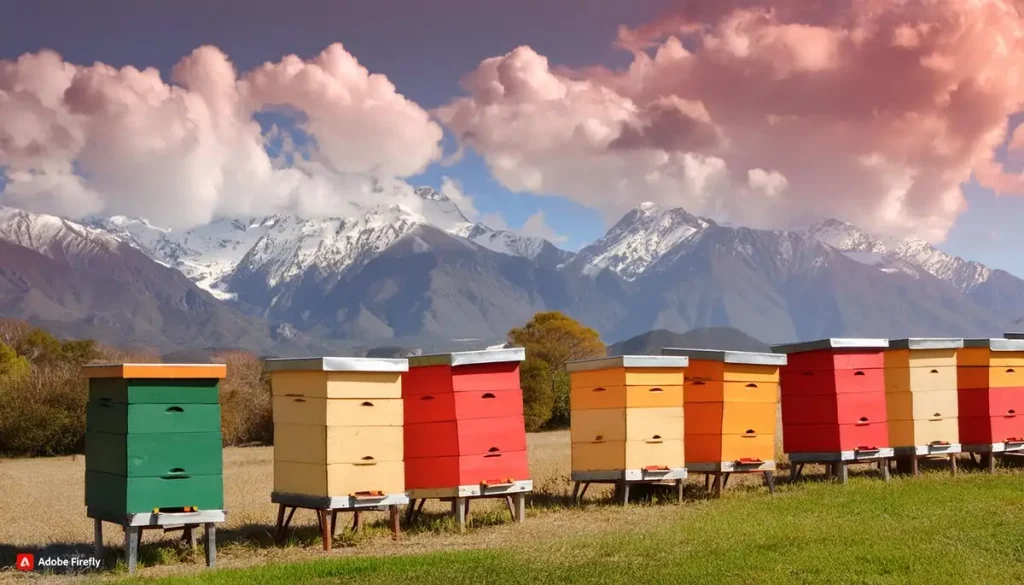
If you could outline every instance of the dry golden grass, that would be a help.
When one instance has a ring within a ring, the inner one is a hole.
[[[588,506],[571,508],[570,452],[568,431],[529,434],[528,446],[535,493],[528,499],[528,519],[522,526],[511,525],[503,499],[473,501],[470,519],[471,530],[459,535],[448,515],[448,503],[428,501],[422,516],[408,528],[399,542],[391,541],[384,513],[368,513],[366,529],[360,534],[342,533],[346,515],[339,515],[338,535],[332,555],[392,555],[456,549],[511,548],[532,552],[554,545],[564,537],[602,532],[623,524],[672,522],[682,511],[675,505],[607,506],[612,487],[595,485],[587,493]],[[87,518],[84,503],[84,457],[70,457],[0,460],[0,490],[4,505],[0,507],[0,562],[10,565],[17,551],[31,549],[91,551],[92,521]],[[236,567],[323,557],[312,512],[299,510],[293,521],[294,533],[283,546],[275,546],[271,539],[277,508],[268,498],[272,489],[272,447],[224,449],[225,498],[229,520],[218,528],[218,567]],[[175,535],[152,532],[145,534],[140,556],[145,575],[163,575],[200,570],[201,558],[176,541]],[[115,526],[106,524],[104,544],[117,550],[123,543],[123,533]],[[703,476],[692,476],[687,487],[688,499],[703,498]],[[737,476],[728,484],[731,491],[744,484],[756,487],[762,481],[760,476]],[[115,550],[108,550],[108,563],[116,555]]]

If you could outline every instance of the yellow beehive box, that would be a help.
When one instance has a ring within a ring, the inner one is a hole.
[[[654,356],[618,356],[572,362],[566,366],[571,382],[570,399],[572,466],[573,472],[624,471],[652,468],[681,470],[684,466],[683,372],[689,361],[685,358]]]
[[[923,447],[935,444],[955,444],[959,442],[958,419],[958,376],[957,359],[964,346],[964,339],[913,338],[891,341],[885,355],[886,408],[891,446],[897,449]]]
[[[274,489],[275,493],[330,497],[341,497],[360,492],[404,493],[404,472],[403,401],[401,397],[401,374],[409,370],[406,359],[384,359],[323,357],[266,360],[271,377],[274,413]]]

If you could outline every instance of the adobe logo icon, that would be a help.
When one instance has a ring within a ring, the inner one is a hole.
[[[20,571],[34,571],[35,562],[34,555],[27,553],[21,553],[16,555],[16,569]]]

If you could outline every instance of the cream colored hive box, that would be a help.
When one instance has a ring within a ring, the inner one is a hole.
[[[897,455],[940,455],[960,452],[958,413],[957,358],[964,345],[962,339],[911,338],[891,341],[885,353],[885,373],[886,407],[891,445]]]
[[[683,386],[684,370],[688,363],[688,358],[658,356],[619,356],[571,362],[565,366],[570,375],[571,447],[572,477],[576,482],[681,480],[686,476],[684,451]]]
[[[329,498],[356,497],[367,494],[380,495],[404,493],[402,374],[408,371],[408,360],[338,357],[273,359],[265,361],[271,376],[274,432],[274,493]]]

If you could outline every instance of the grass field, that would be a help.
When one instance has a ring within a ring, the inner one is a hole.
[[[526,523],[510,526],[501,501],[473,506],[470,532],[458,534],[439,503],[398,542],[389,540],[382,513],[360,536],[340,535],[330,556],[318,548],[312,513],[295,515],[302,524],[286,547],[274,547],[269,540],[276,509],[268,502],[271,485],[271,449],[263,448],[225,450],[225,478],[230,521],[219,532],[219,571],[205,571],[200,558],[168,536],[148,534],[141,550],[142,575],[177,582],[232,583],[274,583],[324,581],[343,583],[606,583],[610,582],[821,583],[1024,583],[1024,471],[1005,469],[994,475],[966,472],[955,478],[936,468],[919,478],[896,478],[888,485],[873,477],[854,475],[847,487],[811,480],[791,486],[781,482],[778,495],[771,497],[752,479],[731,486],[723,500],[706,500],[695,478],[688,487],[688,500],[677,506],[670,495],[623,509],[600,500],[610,493],[600,489],[583,509],[567,506],[570,490],[567,433],[530,435],[531,466],[537,491],[529,503]],[[0,557],[8,565],[18,551],[33,550],[89,552],[92,530],[82,502],[82,460],[59,459],[0,461]],[[107,531],[107,545],[118,546],[122,535],[111,526]],[[103,581],[122,579],[123,571],[100,576]],[[25,581],[25,577],[7,571],[0,578]],[[66,582],[75,578],[55,575],[50,579]],[[32,583],[51,580],[34,574]],[[110,550],[107,561],[113,563],[116,553]]]

